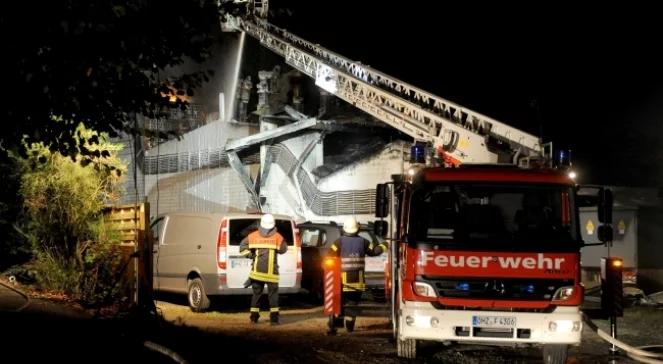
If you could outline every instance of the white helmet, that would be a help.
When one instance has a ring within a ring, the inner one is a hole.
[[[262,216],[260,222],[260,227],[266,230],[271,230],[275,225],[275,220],[273,215],[268,213]]]
[[[344,232],[348,234],[354,234],[358,232],[359,228],[358,223],[354,217],[349,217],[344,221],[343,228]]]

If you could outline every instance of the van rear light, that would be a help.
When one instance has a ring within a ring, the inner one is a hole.
[[[218,267],[221,269],[226,269],[227,255],[226,249],[227,243],[228,228],[227,227],[228,223],[227,219],[223,219],[221,225],[218,237],[217,244],[217,251]]]
[[[298,271],[301,271],[302,267],[302,260],[301,243],[301,239],[300,232],[298,228],[294,227],[294,223],[293,222],[294,240],[294,246],[296,247],[297,251],[297,263],[296,267]]]
[[[301,238],[299,229],[293,226],[294,234],[294,245],[297,247],[301,247]]]

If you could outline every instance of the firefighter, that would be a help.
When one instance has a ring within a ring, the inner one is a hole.
[[[340,257],[341,263],[342,291],[342,306],[356,306],[360,301],[362,294],[366,287],[364,274],[365,268],[365,256],[376,256],[381,254],[388,249],[384,243],[376,244],[358,236],[359,224],[353,216],[344,221],[343,230],[343,235],[338,239],[332,243],[329,254],[333,256]],[[356,311],[351,308],[346,311],[344,307],[339,319],[341,324],[345,316],[345,327],[350,332],[354,330],[356,315]]]
[[[282,235],[276,231],[274,215],[266,214],[261,217],[259,229],[251,233],[244,239],[240,242],[240,254],[241,254],[253,260],[249,277],[246,287],[251,286],[253,293],[250,311],[250,321],[257,324],[259,317],[259,300],[264,289],[265,283],[267,286],[270,311],[270,323],[273,325],[279,325],[278,289],[279,283],[279,276],[277,260],[277,254],[284,254],[287,250],[287,245]]]

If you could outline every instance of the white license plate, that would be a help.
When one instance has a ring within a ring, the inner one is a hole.
[[[490,316],[473,316],[472,321],[472,326],[477,327],[484,327],[507,328],[514,328],[516,325],[516,317]]]
[[[244,267],[250,267],[252,261],[253,260],[242,257],[242,258],[234,259],[230,258],[231,268]]]

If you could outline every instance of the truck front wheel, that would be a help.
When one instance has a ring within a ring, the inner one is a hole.
[[[417,341],[414,339],[401,339],[400,336],[397,340],[397,356],[409,359],[416,359]]]
[[[545,364],[562,364],[566,363],[568,351],[568,345],[560,344],[549,344],[543,346],[543,360]]]

